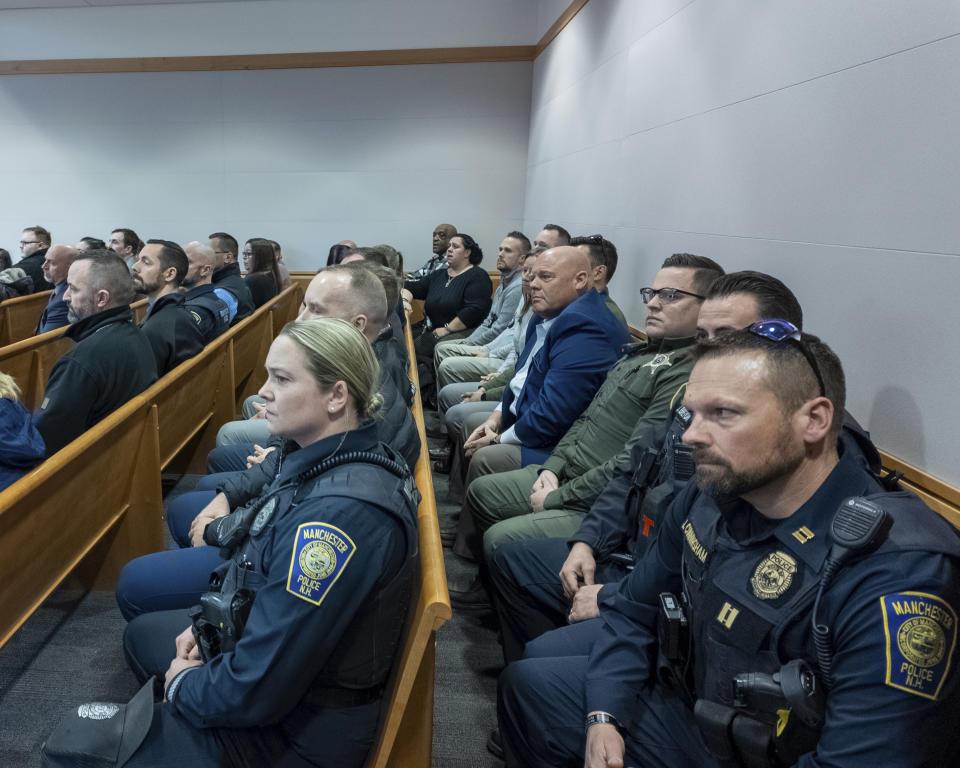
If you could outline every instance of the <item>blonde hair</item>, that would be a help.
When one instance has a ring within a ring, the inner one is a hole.
[[[18,400],[20,393],[20,389],[13,377],[7,374],[0,373],[0,398],[7,398],[13,400]]]
[[[290,322],[282,329],[281,334],[297,344],[304,354],[306,368],[314,378],[320,391],[329,392],[337,381],[344,381],[361,422],[374,417],[384,401],[380,391],[380,367],[369,341],[354,325],[337,318],[316,318],[311,320]]]

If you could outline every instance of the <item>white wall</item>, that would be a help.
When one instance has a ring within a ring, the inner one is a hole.
[[[435,224],[445,220],[474,235],[489,254],[485,264],[492,266],[502,234],[521,225],[528,134],[531,63],[227,72],[0,77],[0,245],[16,256],[21,227],[39,223],[52,230],[55,242],[74,242],[87,233],[103,237],[114,227],[129,226],[144,238],[201,239],[214,230],[227,230],[242,240],[257,235],[279,240],[291,269],[313,269],[325,262],[329,245],[346,237],[363,244],[392,243],[417,267],[430,255],[430,235]]]
[[[960,7],[954,0],[918,4],[864,0],[786,0],[776,3],[753,0],[592,0],[535,63],[525,217],[530,232],[549,219],[583,234],[602,231],[619,246],[622,265],[610,290],[633,323],[640,324],[644,312],[635,289],[650,282],[662,258],[675,251],[689,251],[714,257],[728,269],[759,268],[783,278],[804,304],[807,329],[824,337],[842,357],[848,374],[849,406],[882,448],[954,484],[960,482],[960,417],[954,396],[960,376],[960,309],[960,218],[956,212],[960,156],[956,83],[960,62]]]

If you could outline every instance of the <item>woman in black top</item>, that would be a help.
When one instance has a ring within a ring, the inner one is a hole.
[[[276,260],[276,254],[271,242],[262,238],[252,238],[245,243],[243,250],[244,265],[247,271],[244,280],[250,291],[255,307],[259,307],[267,302],[279,293],[282,281],[279,272]]]
[[[456,339],[465,337],[480,324],[489,312],[492,302],[492,283],[487,272],[478,266],[483,256],[481,248],[471,236],[460,233],[451,238],[447,250],[447,270],[439,269],[418,280],[406,282],[403,294],[406,300],[424,299],[425,320],[413,327],[421,393],[425,403],[435,404],[433,352],[436,343],[442,339]]]

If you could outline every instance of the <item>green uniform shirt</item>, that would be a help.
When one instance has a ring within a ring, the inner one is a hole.
[[[693,338],[664,340],[657,343],[633,345],[628,353],[616,363],[586,410],[571,426],[542,467],[555,473],[560,482],[559,488],[546,495],[544,507],[587,510],[610,479],[616,466],[629,466],[631,447],[658,424],[669,418],[674,397],[680,387],[686,383],[693,366]]]

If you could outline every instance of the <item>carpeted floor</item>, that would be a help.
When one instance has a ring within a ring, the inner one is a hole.
[[[116,606],[112,592],[96,591],[85,593],[68,582],[53,594],[0,652],[0,768],[34,768],[40,765],[38,747],[67,711],[88,701],[127,701],[138,688],[122,657],[121,638],[125,623]],[[435,697],[434,766],[445,768],[495,768],[503,765],[485,750],[485,744],[490,731],[496,724],[496,680],[503,662],[495,631],[480,618],[456,614],[440,629],[438,638]],[[446,551],[450,588],[464,587],[476,569]],[[441,521],[460,507],[447,502],[446,475],[436,475],[435,485]],[[186,475],[169,491],[172,495],[192,489],[197,478]]]

